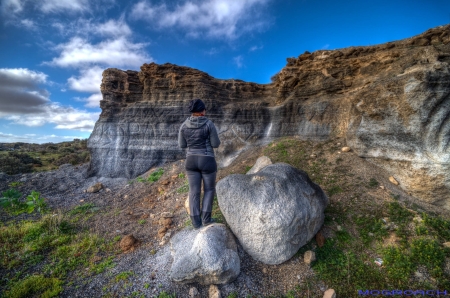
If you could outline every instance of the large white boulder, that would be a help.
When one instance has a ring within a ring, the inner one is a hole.
[[[279,264],[289,259],[318,232],[324,222],[324,211],[328,203],[328,199],[320,187],[313,183],[305,172],[283,163],[276,163],[265,167],[257,173],[249,175],[235,174],[227,176],[218,182],[216,188],[219,206],[229,226],[247,252],[255,259],[267,264]]]
[[[197,230],[191,229],[184,230],[176,234],[171,240],[171,249],[173,260],[170,272],[171,278],[177,282],[188,283],[197,282],[204,285],[217,284],[225,284],[231,282],[236,279],[240,272],[240,260],[237,251],[237,246],[233,234],[222,224],[215,223]]]

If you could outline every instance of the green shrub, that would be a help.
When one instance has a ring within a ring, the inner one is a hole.
[[[5,298],[17,298],[38,297],[45,298],[56,297],[63,290],[62,286],[63,282],[57,278],[48,278],[41,275],[32,275],[20,281],[13,284],[10,290],[5,293]]]
[[[158,181],[163,174],[164,172],[163,168],[159,168],[158,171],[154,172],[149,176],[147,180],[150,182],[154,182]]]

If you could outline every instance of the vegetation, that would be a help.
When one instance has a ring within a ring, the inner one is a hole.
[[[0,224],[0,269],[6,269],[5,274],[0,280],[0,288],[5,290],[4,297],[57,297],[62,290],[64,284],[70,273],[77,273],[74,275],[83,278],[102,273],[115,265],[113,261],[117,250],[114,240],[109,241],[90,232],[83,227],[81,220],[86,220],[85,216],[79,216],[93,210],[94,206],[87,204],[81,205],[65,213],[47,214],[43,205],[39,203],[42,198],[39,193],[33,192],[27,199],[27,203],[33,203],[33,211],[40,216],[32,220],[23,220]],[[24,204],[27,211],[30,205]]]
[[[75,139],[74,141],[70,142],[39,144],[15,143],[0,143],[0,171],[10,175],[38,171],[43,171],[55,169],[63,164],[70,164],[75,165],[84,163],[90,161],[90,156],[87,147],[87,140],[83,140]]]
[[[318,279],[324,281],[330,288],[334,288],[340,297],[358,297],[358,290],[375,289],[419,289],[442,290],[450,288],[450,273],[446,268],[446,259],[450,260],[450,249],[443,247],[442,243],[450,240],[450,221],[430,214],[422,213],[406,208],[399,200],[399,194],[392,194],[389,201],[377,201],[363,189],[379,189],[380,182],[373,178],[364,181],[346,168],[341,155],[333,160],[325,153],[338,151],[338,147],[331,143],[314,143],[291,139],[283,139],[268,146],[264,153],[274,162],[284,162],[307,172],[310,178],[324,190],[331,200],[325,212],[325,227],[334,232],[332,237],[327,239],[324,246],[314,248],[313,240],[299,250],[296,256],[301,257],[307,249],[315,249],[317,260],[312,265]],[[300,291],[307,285],[303,283],[286,292],[285,297],[303,297],[304,292]],[[423,279],[417,280],[416,271],[423,275]],[[382,263],[380,267],[374,261],[379,257]],[[312,151],[318,157],[310,157]],[[340,200],[346,197],[345,204]]]
[[[164,172],[163,168],[159,168],[158,170],[149,175],[146,179],[142,177],[138,177],[137,176],[136,181],[141,182],[155,182],[159,180],[163,174]]]

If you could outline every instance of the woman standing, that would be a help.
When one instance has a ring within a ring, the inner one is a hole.
[[[196,99],[189,102],[189,111],[192,115],[184,121],[180,128],[178,138],[178,143],[181,148],[188,148],[186,156],[186,161],[185,166],[189,183],[189,199],[190,215],[193,226],[197,229],[213,222],[211,218],[212,207],[215,190],[215,185],[217,166],[213,148],[217,148],[220,144],[216,128],[212,122],[205,116],[206,112],[205,105],[201,99]],[[202,205],[200,209],[200,204],[201,186],[203,180],[204,195]]]

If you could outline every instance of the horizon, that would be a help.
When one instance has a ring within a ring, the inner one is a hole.
[[[450,2],[441,0],[431,1],[410,1],[406,7],[403,1],[380,0],[366,3],[356,0],[340,3],[328,1],[317,3],[306,1],[245,0],[238,2],[230,0],[155,1],[141,0],[130,3],[117,0],[102,0],[94,4],[86,0],[43,0],[40,6],[25,0],[4,0],[0,5],[1,20],[0,47],[0,143],[56,143],[89,138],[101,111],[99,107],[101,75],[106,68],[137,70],[145,63],[168,63],[194,68],[222,80],[233,79],[262,84],[270,84],[270,78],[281,70],[289,57],[297,57],[305,51],[330,50],[361,46],[371,46],[404,39],[420,34],[429,29],[450,23]]]

